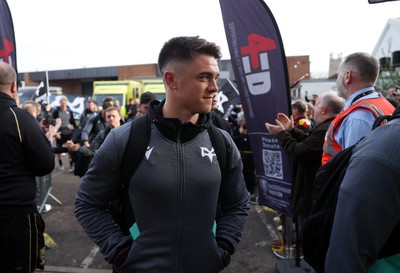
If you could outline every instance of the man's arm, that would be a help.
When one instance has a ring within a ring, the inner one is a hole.
[[[131,243],[131,238],[123,234],[111,215],[107,210],[110,202],[116,197],[119,184],[120,174],[120,167],[125,147],[128,140],[130,126],[122,126],[112,131],[102,145],[96,152],[88,170],[84,177],[77,194],[75,206],[75,214],[81,226],[92,240],[99,246],[107,261],[112,262],[119,251],[121,247]],[[119,130],[125,130],[117,136],[115,133]]]
[[[81,136],[81,140],[82,144],[88,147],[89,145],[89,135],[93,128],[93,123],[95,116],[92,116],[87,122],[83,129],[82,128]]]
[[[228,145],[228,156],[227,169],[224,174],[222,179],[220,193],[221,213],[218,215],[216,220],[217,224],[216,239],[219,246],[232,254],[235,250],[236,246],[239,242],[241,238],[243,229],[248,216],[249,204],[249,195],[245,185],[244,179],[242,173],[242,164],[240,154],[236,146],[228,133],[224,131],[224,136]]]
[[[371,149],[372,146],[364,146],[363,157],[353,157],[348,168],[340,189],[339,195],[329,247],[327,254],[325,268],[327,273],[331,273],[342,272],[340,273],[368,272],[368,268],[376,261],[377,255],[387,240],[393,228],[400,220],[400,206],[399,202],[400,190],[400,184],[398,180],[400,173],[399,169],[389,165],[386,161],[365,153],[365,149]]]
[[[49,141],[46,137],[38,122],[30,115],[26,115],[26,113],[20,113],[23,115],[18,115],[18,119],[21,126],[21,132],[23,135],[23,148],[28,159],[28,163],[30,166],[35,176],[42,176],[50,173],[53,171],[55,163],[54,160],[54,153]]]

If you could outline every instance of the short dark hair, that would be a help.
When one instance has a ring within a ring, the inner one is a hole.
[[[167,41],[163,46],[159,54],[158,61],[158,67],[162,74],[165,69],[170,62],[182,62],[191,60],[195,56],[201,54],[212,56],[216,59],[220,60],[222,56],[220,47],[214,43],[206,40],[197,36],[182,36],[178,37],[175,37]]]
[[[156,98],[155,94],[154,94],[150,92],[145,92],[141,94],[140,99],[140,104],[146,104],[150,102],[152,100],[156,100]]]
[[[110,97],[108,97],[104,99],[102,105],[102,109],[104,109],[104,110],[108,108],[109,107],[114,105],[114,99]]]
[[[363,82],[374,82],[377,80],[379,73],[379,61],[373,56],[367,53],[361,52],[357,52],[349,55],[345,58],[343,63],[345,67],[353,70],[359,74],[359,80]]]

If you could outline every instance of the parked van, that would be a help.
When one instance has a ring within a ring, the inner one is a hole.
[[[129,101],[130,97],[135,99],[140,96],[141,83],[137,81],[129,80],[124,81],[94,81],[93,86],[93,92],[92,99],[98,103],[100,109],[104,99],[110,97],[114,99],[119,107],[120,107],[122,116],[125,118],[127,117],[125,107]]]
[[[165,91],[165,87],[162,79],[158,78],[159,79],[144,79],[140,81],[141,83],[141,93],[148,92],[150,92],[156,95],[157,100],[161,101],[161,100],[165,99],[166,95]]]

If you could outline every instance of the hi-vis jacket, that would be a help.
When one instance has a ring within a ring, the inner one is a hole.
[[[338,129],[345,118],[351,113],[357,109],[363,108],[369,110],[377,117],[384,115],[388,115],[393,113],[394,108],[386,99],[382,97],[372,98],[358,101],[345,110],[336,117],[332,122],[329,127],[325,136],[322,159],[322,165],[326,164],[331,158],[343,150],[339,143],[335,140],[334,135]]]

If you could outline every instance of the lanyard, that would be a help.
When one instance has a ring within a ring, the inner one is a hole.
[[[358,95],[352,100],[351,105],[356,101],[359,99],[372,93],[376,91],[374,90],[371,90],[364,92]]]

